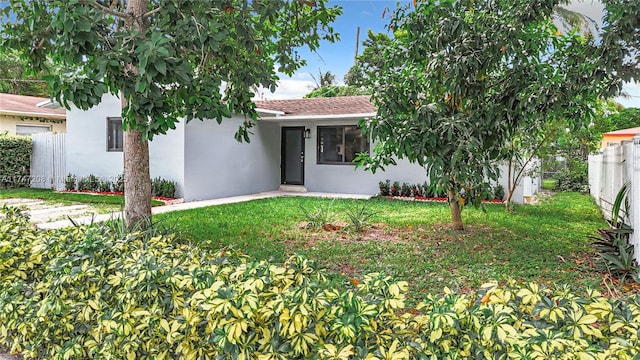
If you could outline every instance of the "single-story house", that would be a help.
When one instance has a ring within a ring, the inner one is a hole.
[[[233,136],[245,117],[225,118],[220,125],[213,120],[181,122],[165,135],[155,136],[150,143],[150,176],[176,181],[178,195],[189,201],[225,197],[285,189],[299,191],[344,193],[373,195],[379,192],[378,183],[387,179],[414,184],[427,182],[427,175],[423,168],[403,160],[374,174],[354,165],[352,161],[357,153],[372,150],[369,141],[356,126],[359,120],[375,115],[375,108],[367,96],[261,101],[256,102],[259,119],[253,130],[250,143],[238,143]],[[121,107],[120,99],[106,94],[100,104],[86,111],[74,109],[67,112],[66,171],[77,176],[93,175],[112,180],[123,171]],[[524,197],[522,185],[514,198],[521,203]]]
[[[601,144],[601,148],[605,148],[609,146],[621,145],[623,141],[631,141],[636,135],[640,134],[640,127],[635,127],[633,128],[624,129],[608,132],[603,134],[603,138]]]
[[[66,130],[66,110],[58,108],[45,108],[38,106],[49,102],[47,98],[0,93],[0,133],[6,132],[10,135],[23,135],[28,136],[36,133],[47,132],[53,132],[64,133]]]

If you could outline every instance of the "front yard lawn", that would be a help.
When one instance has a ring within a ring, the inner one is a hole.
[[[96,204],[124,205],[124,197],[119,195],[106,195],[82,193],[64,192],[56,192],[49,189],[22,188],[18,189],[0,189],[0,199],[16,198],[31,199],[38,199],[60,203],[67,204],[77,203]],[[152,200],[152,206],[157,206],[164,205],[164,202],[156,200]]]
[[[154,219],[173,225],[186,239],[211,248],[231,247],[243,250],[255,259],[270,259],[281,262],[290,254],[299,253],[327,268],[334,282],[356,282],[366,273],[381,272],[409,282],[412,294],[440,292],[444,286],[463,292],[490,281],[502,282],[510,278],[523,282],[535,281],[541,283],[569,284],[574,287],[601,287],[602,276],[593,268],[597,257],[586,236],[607,225],[590,196],[574,193],[559,193],[542,200],[541,204],[515,206],[515,213],[506,213],[502,205],[486,205],[486,212],[469,207],[462,212],[467,231],[460,233],[449,228],[449,205],[438,203],[410,202],[380,198],[368,200],[334,200],[298,197],[282,197],[162,214]],[[370,220],[375,225],[360,234],[348,229],[330,231],[301,228],[306,219],[301,206],[311,211],[329,204],[339,223],[348,224],[347,211],[364,207],[377,213]]]

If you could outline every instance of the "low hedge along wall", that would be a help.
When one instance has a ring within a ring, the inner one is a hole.
[[[0,189],[26,187],[30,186],[30,170],[32,147],[32,143],[31,138],[19,136],[11,136],[0,134]]]
[[[347,285],[343,288],[329,288],[321,271],[316,270],[308,260],[295,256],[281,265],[254,261],[230,249],[211,254],[192,246],[177,244],[172,237],[144,238],[137,233],[121,238],[98,226],[51,231],[36,231],[19,210],[2,208],[0,214],[0,266],[0,345],[28,358],[53,359],[109,358],[114,359],[511,359],[637,359],[640,352],[640,297],[609,299],[592,290],[579,297],[567,288],[552,290],[535,284],[496,286],[490,284],[473,294],[457,294],[450,291],[426,296],[416,309],[405,309],[406,282],[395,282],[380,274],[367,275],[357,286]]]

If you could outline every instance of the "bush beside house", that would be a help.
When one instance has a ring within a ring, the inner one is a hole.
[[[12,136],[0,134],[0,189],[27,187],[30,185],[30,168],[32,149],[32,142],[30,137],[16,136]]]
[[[81,227],[66,230],[44,231],[34,229],[20,209],[0,208],[0,346],[28,357],[43,359],[73,358],[166,359],[224,358],[245,359],[463,359],[492,358],[531,359],[593,359],[606,358],[631,359],[640,352],[640,296],[617,299],[606,298],[593,290],[580,296],[567,288],[549,289],[536,285],[488,285],[475,293],[457,294],[447,290],[440,294],[426,295],[416,308],[408,308],[404,298],[409,284],[395,281],[381,274],[371,274],[360,280],[333,289],[310,261],[295,255],[282,265],[254,261],[227,248],[212,254],[192,246],[182,245],[170,236],[119,235],[105,226]]]

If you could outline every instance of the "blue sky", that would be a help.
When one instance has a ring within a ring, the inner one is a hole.
[[[275,99],[302,98],[315,84],[311,74],[317,77],[320,70],[323,72],[330,71],[336,75],[336,80],[341,83],[345,74],[353,64],[356,40],[356,28],[360,26],[360,44],[359,51],[362,52],[362,42],[367,36],[367,30],[370,29],[375,32],[387,32],[385,27],[389,21],[388,10],[386,16],[382,16],[386,9],[394,10],[398,4],[405,5],[411,3],[413,0],[329,0],[329,5],[340,5],[343,9],[343,15],[339,17],[333,25],[335,29],[340,35],[341,41],[334,43],[323,42],[316,53],[311,53],[305,49],[300,49],[300,55],[307,60],[308,64],[291,77],[282,76],[276,93],[271,93],[267,90],[261,91],[259,97],[265,99]],[[567,6],[570,10],[579,12],[591,18],[596,22],[601,23],[603,8],[602,4],[597,0],[574,0]],[[626,107],[640,107],[640,83],[626,84],[624,90],[631,96],[626,98],[615,99]],[[8,3],[6,0],[0,0],[0,8],[6,7]]]
[[[329,0],[329,4],[340,5],[343,9],[343,15],[338,18],[334,24],[334,28],[340,35],[341,40],[336,43],[322,43],[317,53],[310,53],[305,49],[300,51],[301,56],[307,60],[308,65],[302,68],[292,77],[282,76],[277,91],[272,94],[268,90],[259,92],[262,99],[275,99],[300,98],[310,91],[309,88],[315,85],[311,73],[317,78],[319,70],[323,72],[330,71],[336,75],[336,80],[341,83],[345,74],[353,64],[355,49],[356,28],[360,26],[360,44],[359,51],[362,52],[362,41],[366,38],[367,30],[370,29],[375,32],[387,32],[385,27],[389,21],[389,16],[381,16],[387,7],[393,11],[398,3],[402,5],[409,4],[411,0],[390,1],[386,0]],[[603,7],[599,1],[589,0],[574,0],[566,7],[571,10],[579,12],[601,24]],[[626,107],[640,107],[640,84],[635,83],[626,85],[624,90],[632,97],[624,98],[615,99]]]

